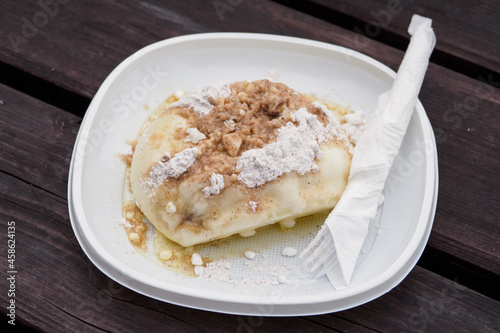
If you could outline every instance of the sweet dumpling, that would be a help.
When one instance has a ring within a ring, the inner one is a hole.
[[[131,166],[131,186],[137,205],[153,225],[165,236],[183,246],[190,246],[236,234],[251,235],[257,228],[287,219],[308,215],[332,208],[338,201],[347,183],[351,158],[352,146],[332,112],[323,105],[281,83],[259,80],[250,82],[245,81],[212,85],[185,95],[176,102],[161,110],[156,118],[144,129],[136,145]]]

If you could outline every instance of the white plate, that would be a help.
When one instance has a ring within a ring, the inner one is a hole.
[[[301,92],[314,93],[318,96],[357,109],[364,108],[367,113],[373,111],[378,95],[390,87],[395,74],[391,69],[367,56],[338,46],[302,39],[269,35],[233,33],[214,33],[185,36],[165,40],[143,48],[122,62],[106,79],[92,101],[82,123],[76,142],[71,163],[68,189],[70,219],[77,238],[86,254],[99,269],[111,278],[127,287],[145,295],[174,304],[226,313],[253,315],[284,316],[318,314],[343,310],[365,303],[382,295],[396,286],[413,268],[425,247],[432,225],[437,197],[437,156],[433,132],[422,105],[418,102],[400,152],[391,171],[387,187],[381,226],[372,247],[354,273],[351,285],[345,290],[335,291],[324,277],[309,284],[252,285],[240,286],[177,275],[137,253],[127,240],[124,230],[119,224],[121,217],[121,199],[124,168],[116,155],[128,151],[126,140],[134,138],[147,113],[144,107],[152,109],[167,96],[175,91],[200,87],[218,80],[243,80],[258,79],[270,74],[278,76],[278,80]]]

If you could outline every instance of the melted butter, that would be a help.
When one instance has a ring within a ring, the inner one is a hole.
[[[147,236],[148,227],[145,221],[146,219],[142,212],[133,201],[126,201],[122,203],[122,215],[126,220],[125,229],[129,240],[133,246],[141,250],[145,250],[147,242]]]
[[[236,235],[207,243],[196,245],[192,247],[185,248],[170,240],[157,231],[155,232],[154,241],[154,251],[155,257],[159,258],[163,251],[171,251],[175,254],[172,259],[164,261],[160,260],[165,265],[176,272],[190,276],[195,276],[194,271],[194,267],[190,261],[192,253],[199,253],[203,259],[204,267],[207,263],[221,259],[232,259],[244,257],[245,251],[261,252],[271,247],[293,243],[317,233],[329,213],[325,212],[302,217],[297,219],[297,224],[292,228],[283,230],[278,223],[257,229],[256,235],[249,237],[243,237]]]

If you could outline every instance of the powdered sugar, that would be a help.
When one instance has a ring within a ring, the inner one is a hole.
[[[205,195],[205,197],[209,197],[212,195],[216,194],[220,194],[220,193],[224,187],[224,180],[223,175],[212,173],[209,180],[210,180],[210,186],[208,186],[202,189],[202,190]]]
[[[297,251],[295,248],[289,247],[287,247],[283,249],[282,254],[283,255],[288,257],[292,257],[296,256],[298,252]]]
[[[246,258],[252,260],[256,257],[256,253],[253,251],[244,251],[246,252],[244,254]]]
[[[267,145],[260,149],[254,149],[243,152],[237,162],[237,168],[241,170],[238,176],[238,180],[244,183],[251,188],[262,185],[286,173],[294,171],[302,175],[311,172],[317,172],[319,168],[315,163],[315,159],[319,160],[323,156],[318,145],[331,139],[338,134],[339,122],[333,117],[325,128],[316,116],[308,112],[306,108],[302,108],[292,113],[292,120],[299,123],[296,127],[291,121],[278,130],[278,136],[276,142]]]
[[[274,69],[269,69],[266,74],[266,78],[271,81],[274,82],[276,82],[278,80],[279,76],[280,75],[278,71]]]
[[[150,147],[148,143],[149,141],[149,136],[147,135],[143,135],[139,141],[136,147],[136,150],[143,151],[151,148],[148,147]]]
[[[195,266],[194,269],[197,276],[199,278],[222,283],[227,283],[233,285],[250,285],[271,286],[281,284],[305,284],[310,283],[308,272],[303,271],[297,258],[281,256],[281,260],[268,259],[266,253],[257,253],[253,251],[247,250],[242,258],[236,259],[220,259],[206,264],[206,266]]]
[[[256,210],[258,202],[254,201],[249,201],[249,203],[247,205],[251,208],[253,212],[256,212]]]
[[[170,105],[170,107],[176,107],[180,106],[184,107],[188,107],[192,109],[200,115],[198,116],[203,116],[209,113],[213,106],[210,102],[210,97],[214,98],[216,101],[218,97],[227,97],[231,94],[230,85],[229,83],[224,82],[222,83],[216,83],[212,85],[206,86],[200,89],[194,90],[189,92],[185,95],[181,97],[178,101]]]
[[[191,261],[192,265],[196,266],[200,266],[203,265],[203,261],[201,256],[197,253],[193,253],[191,257]]]
[[[207,137],[196,128],[188,128],[187,130],[186,128],[187,135],[188,134],[185,140],[185,142],[191,142],[195,144],[204,139]]]
[[[226,259],[221,259],[207,264],[206,267],[202,266],[195,266],[195,274],[200,278],[209,279],[213,281],[222,282],[230,282],[230,271],[231,265]]]
[[[149,177],[143,180],[142,186],[143,190],[148,191],[152,190],[162,183],[168,180],[168,178],[177,178],[188,170],[191,165],[195,162],[197,155],[197,147],[188,148],[176,154],[171,159],[169,153],[165,153],[163,159],[166,161],[159,161],[152,169],[149,174]]]
[[[346,133],[347,137],[344,134],[344,138],[350,137],[348,138],[352,143],[356,144],[359,138],[364,130],[364,115],[359,111],[344,115],[343,118],[347,122],[341,125],[342,130]],[[320,108],[327,117],[330,123],[334,123],[338,126],[340,126],[340,123],[330,110],[326,106],[322,104],[317,102],[312,102],[313,106]]]
[[[338,120],[334,115],[332,111],[328,109],[325,105],[318,102],[313,102],[312,105],[317,108],[319,109],[327,116],[329,123],[336,127],[339,127],[340,125],[339,121]]]
[[[174,96],[178,99],[180,99],[183,95],[184,97],[185,92],[182,90],[177,90],[174,94]]]
[[[177,208],[176,207],[174,203],[170,201],[169,201],[166,206],[165,208],[168,214],[172,214],[175,213]]]
[[[224,120],[224,124],[230,131],[234,131],[236,129],[234,120],[233,119],[229,119],[225,121]]]
[[[350,114],[345,115],[344,118],[347,122],[341,126],[346,133],[354,144],[356,144],[364,130],[365,127],[363,114],[359,112],[355,112]]]

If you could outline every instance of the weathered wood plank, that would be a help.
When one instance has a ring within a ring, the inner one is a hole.
[[[27,44],[22,44],[22,54],[16,54],[4,39],[0,39],[6,49],[0,48],[0,59],[32,71],[36,75],[52,81],[72,91],[90,97],[110,70],[128,54],[145,44],[178,34],[206,31],[246,31],[276,33],[314,39],[350,47],[373,57],[396,69],[402,58],[402,52],[369,39],[359,41],[359,35],[323,21],[286,8],[276,3],[263,1],[245,2],[225,12],[221,21],[211,2],[178,2],[166,4],[157,0],[150,0],[146,2],[131,2],[126,6],[111,2],[100,3],[99,10],[106,12],[105,16],[96,21],[96,3],[71,2],[60,6],[59,11]],[[479,80],[474,80],[431,63],[421,94],[421,99],[438,134],[441,177],[439,207],[431,242],[433,246],[500,275],[500,249],[493,245],[500,235],[495,213],[498,209],[498,203],[493,193],[498,186],[498,177],[490,177],[486,170],[494,170],[497,162],[492,152],[499,148],[495,145],[500,95],[500,90],[492,87],[500,83],[491,81],[486,86]],[[22,30],[22,24],[15,20],[26,15],[38,7],[24,7],[2,4],[9,14],[1,28],[6,32]],[[462,153],[467,151],[474,151],[475,160]],[[461,193],[454,188],[458,184],[462,189]],[[46,47],[51,43],[57,43],[52,47]],[[478,156],[492,156],[487,159]]]
[[[417,331],[438,332],[452,326],[456,332],[466,332],[478,329],[482,332],[493,332],[500,323],[497,314],[500,309],[500,303],[458,285],[417,266],[405,281],[392,291],[378,299],[360,307],[338,313],[304,318],[254,318],[211,313],[198,310],[184,308],[154,300],[136,293],[112,281],[103,274],[85,257],[72,233],[68,220],[48,211],[40,197],[52,195],[40,189],[35,189],[21,180],[0,172],[0,199],[3,203],[0,209],[0,219],[4,228],[7,221],[16,221],[16,264],[18,268],[16,292],[17,317],[25,322],[48,332],[81,331],[87,332],[122,332],[155,331],[168,326],[169,332],[203,331],[231,332],[256,330],[260,332],[295,331],[305,332],[366,331]],[[54,204],[51,210],[60,211],[67,209],[66,203],[59,202]],[[9,300],[3,292],[0,298],[4,304]],[[6,251],[6,245],[4,241],[0,246],[1,251]]]
[[[116,1],[96,2],[71,2],[59,5],[55,14],[38,27],[34,25],[37,15],[45,12],[36,0],[27,0],[27,6],[18,6],[15,1],[1,2],[0,34],[5,37],[0,39],[0,60],[69,90],[91,98],[107,74],[123,59],[141,47],[159,40],[183,34],[217,31],[238,31],[280,34],[308,38],[347,46],[375,57],[396,68],[400,53],[379,43],[372,43],[360,35],[269,1],[242,2],[238,5],[217,11],[212,1],[199,1],[165,2],[156,0],[127,2],[126,6]],[[498,30],[489,18],[494,19],[497,5],[492,4],[491,12],[479,6],[471,12],[476,16],[485,15],[485,25],[488,29],[485,42],[489,43],[489,48],[472,46],[475,39],[460,35],[455,36],[452,27],[450,32],[452,41],[476,52],[485,52],[479,58],[490,63],[498,71],[498,38]],[[408,10],[394,16],[394,30],[405,37],[409,16],[414,11]],[[360,15],[370,15],[370,6],[359,11]],[[435,24],[447,27],[448,22],[437,18]],[[485,34],[484,29],[469,29],[470,33]],[[457,43],[455,38],[468,38],[467,42]],[[355,6],[338,6],[349,10]]]
[[[435,222],[429,245],[498,274],[500,267],[500,249],[489,235],[500,236],[500,228],[496,212],[500,207],[495,194],[500,186],[500,176],[494,171],[500,163],[500,153],[498,143],[498,129],[500,125],[500,90],[478,81],[471,87],[450,71],[429,71],[420,96],[434,129],[437,141],[440,178],[438,204]],[[454,82],[453,90],[447,89],[448,82]]]
[[[3,171],[22,179],[27,182],[52,193],[62,198],[66,198],[68,172],[68,168],[75,139],[82,119],[66,112],[61,112],[55,108],[34,98],[26,99],[25,95],[0,84],[0,106],[2,113],[0,120],[0,161]]]
[[[189,18],[191,12],[199,12],[196,8],[213,10],[211,2],[173,2],[168,5],[177,9],[165,9],[159,17],[155,16],[154,7],[147,3],[129,2],[125,5],[118,1],[111,0],[106,2],[94,1],[82,2],[74,1],[63,4],[48,0],[52,5],[54,15],[49,15],[45,9],[40,6],[37,0],[29,0],[21,7],[14,1],[2,1],[0,12],[0,60],[42,78],[59,86],[87,97],[92,97],[99,85],[114,67],[122,60],[141,47],[158,40],[182,34],[209,31],[207,26],[195,23]],[[37,17],[47,17],[45,21],[37,21]]]
[[[433,19],[433,24],[438,40],[436,47],[438,51],[483,67],[490,71],[498,73],[500,68],[500,59],[498,55],[500,51],[500,5],[497,1],[483,0],[473,2],[464,0],[454,1],[420,1],[402,0],[380,1],[372,0],[354,1],[346,1],[310,0],[309,4],[318,4],[326,8],[353,18],[361,20],[365,24],[355,25],[352,29],[361,35],[376,39],[383,29],[404,39],[408,39],[407,28],[413,14],[418,14]]]
[[[417,266],[401,284],[386,295],[374,301],[354,309],[334,314],[329,318],[319,318],[319,323],[327,324],[324,319],[331,320],[336,323],[340,320],[351,322],[356,318],[356,323],[360,326],[383,332],[410,332],[414,331],[431,332],[468,332],[472,331],[489,332],[495,332],[500,324],[500,320],[496,314],[498,310],[496,302],[487,301],[493,308],[485,309],[482,301],[476,298],[477,293],[470,293],[467,289],[452,281],[446,280]],[[386,321],[389,316],[397,313],[391,321]],[[393,296],[397,301],[393,302]]]

